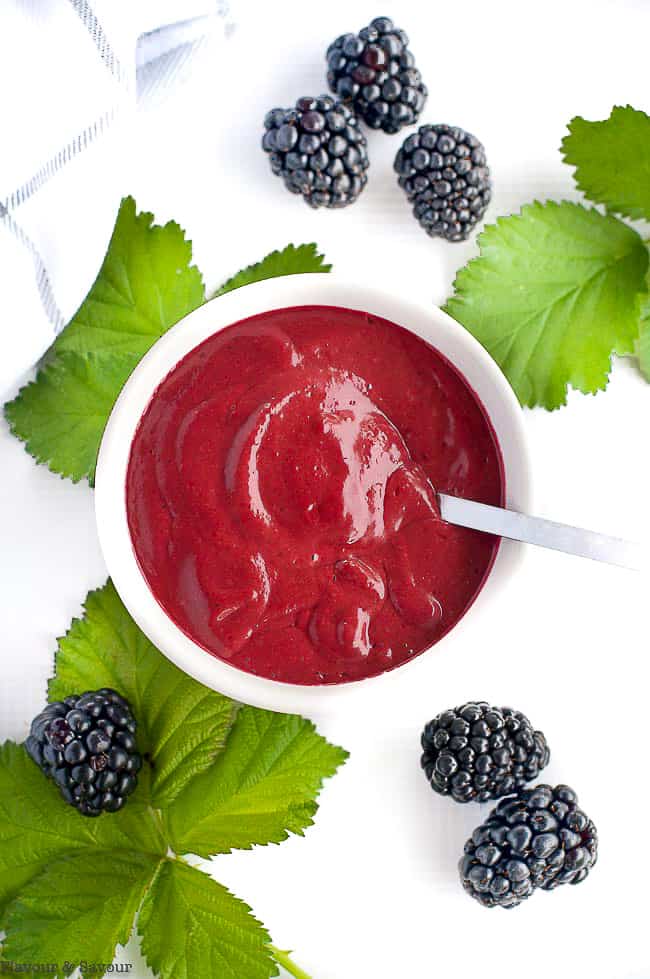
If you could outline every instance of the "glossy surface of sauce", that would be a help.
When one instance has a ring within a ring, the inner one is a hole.
[[[449,362],[420,338],[388,321],[356,311],[313,305],[260,314],[222,330],[190,352],[160,385],[143,416],[132,446],[126,486],[128,519],[136,555],[153,594],[172,619],[207,651],[244,670],[275,679],[304,684],[345,682],[389,670],[432,645],[457,622],[478,593],[495,557],[496,539],[441,522],[434,489],[498,505],[503,497],[502,464],[495,436],[477,397]]]

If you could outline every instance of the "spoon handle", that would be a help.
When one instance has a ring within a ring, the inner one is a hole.
[[[438,493],[442,518],[451,523],[507,538],[541,546],[639,571],[648,568],[648,549],[637,543],[562,524],[538,517],[534,517],[510,510],[440,493]]]

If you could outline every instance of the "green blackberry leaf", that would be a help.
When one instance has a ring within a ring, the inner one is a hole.
[[[650,220],[650,116],[629,106],[614,106],[608,119],[603,121],[589,121],[577,116],[569,124],[569,133],[561,143],[565,162],[576,167],[575,178],[577,185],[590,200],[603,204],[611,211],[636,219]]]
[[[499,219],[479,236],[480,256],[459,271],[454,284],[455,293],[447,302],[446,311],[467,328],[497,361],[524,406],[541,405],[550,410],[565,403],[569,385],[586,394],[606,387],[613,354],[633,353],[639,330],[639,297],[648,265],[648,253],[638,233],[615,218],[569,202],[526,205],[519,214]]]
[[[5,409],[12,432],[25,442],[28,452],[55,472],[76,482],[86,477],[93,485],[98,449],[108,416],[127,378],[147,350],[167,329],[204,301],[204,286],[199,272],[191,263],[191,244],[174,221],[163,227],[152,225],[152,214],[137,214],[132,197],[123,199],[108,251],[98,277],[76,315],[56,340],[47,364]]]
[[[138,748],[150,759],[152,767],[151,802],[161,808],[169,804],[195,776],[207,770],[221,750],[238,706],[229,699],[201,685],[179,670],[157,650],[141,631],[126,610],[111,581],[86,597],[84,618],[74,620],[68,633],[59,640],[55,675],[48,685],[49,701],[62,699],[71,694],[106,686],[114,688],[128,699],[138,721]]]
[[[297,245],[290,244],[281,251],[275,251],[267,255],[263,260],[244,269],[231,278],[216,291],[215,297],[249,284],[270,278],[295,274],[329,272],[332,266],[325,263],[323,255],[318,253],[316,243]]]
[[[348,756],[346,751],[329,743],[317,733],[312,723],[298,716],[273,713],[246,706],[240,709],[223,751],[211,769],[189,783],[166,811],[165,818],[172,847],[179,853],[194,853],[205,857],[237,848],[249,849],[253,844],[279,843],[291,833],[302,835],[304,829],[312,824],[317,805],[315,800],[325,778],[332,775]]]
[[[117,945],[128,941],[136,914],[159,863],[154,858],[137,852],[119,853],[101,851],[91,853],[78,853],[54,861],[23,888],[8,910],[3,954],[6,960],[23,963],[58,963],[57,972],[47,974],[60,977],[69,976],[82,962],[81,975],[98,975],[96,963],[112,963]]]
[[[72,351],[79,354],[117,353],[129,356],[132,369],[157,339],[179,320],[204,302],[204,287],[200,271],[192,263],[192,245],[178,224],[172,221],[163,226],[153,225],[153,215],[145,212],[137,213],[134,199],[128,196],[122,202],[107,254],[97,279],[77,313],[57,339],[53,348],[55,352]]]
[[[98,450],[106,423],[119,392],[132,371],[134,364],[132,357],[122,354],[117,355],[91,354],[84,356],[67,351],[55,358],[40,371],[34,381],[25,386],[14,400],[5,406],[5,413],[12,432],[23,441],[28,452],[40,463],[46,464],[50,470],[76,482],[86,477],[93,486]]]
[[[146,854],[163,856],[167,851],[167,845],[161,834],[158,822],[148,808],[138,802],[139,788],[123,810],[108,817],[89,819],[64,802],[55,784],[45,777],[21,745],[6,741],[0,748],[0,922],[8,905],[48,863],[63,856],[83,851],[86,860],[92,860],[94,852],[99,849],[122,851],[138,850]]]
[[[146,896],[137,922],[143,952],[151,968],[163,979],[197,979],[201,977],[214,977],[220,979],[268,979],[279,974],[268,945],[270,939],[265,929],[252,915],[249,907],[204,873],[179,861],[164,861]]]
[[[192,247],[175,221],[162,226],[154,225],[151,213],[137,213],[133,198],[123,199],[108,251],[97,279],[77,313],[52,346],[47,364],[4,410],[13,433],[24,442],[28,452],[55,472],[76,482],[86,477],[93,486],[98,450],[108,417],[126,380],[151,345],[175,323],[204,302],[204,285],[198,269],[191,264]],[[330,270],[314,244],[305,244],[274,252],[230,279],[218,292],[217,296],[248,283],[276,276],[302,272],[326,272]]]
[[[642,321],[639,343],[639,358],[641,370],[646,380],[650,381],[650,307],[646,304],[644,319]]]
[[[277,974],[275,955],[294,975],[304,975],[283,952],[275,952],[265,931],[240,901],[206,876],[179,861],[168,861],[171,842],[165,813],[172,813],[181,846],[196,793],[212,792],[219,801],[216,829],[230,835],[209,840],[210,822],[203,820],[198,834],[208,852],[225,852],[235,846],[283,839],[311,824],[322,779],[332,774],[347,755],[318,736],[309,721],[245,708],[241,724],[236,720],[240,706],[183,675],[139,632],[110,583],[87,597],[84,615],[59,642],[55,676],[49,684],[49,700],[104,686],[114,687],[127,697],[139,721],[138,742],[147,759],[126,809],[91,821],[63,802],[55,785],[43,776],[22,747],[9,743],[0,747],[0,925],[9,929],[3,955],[51,961],[67,957],[70,970],[81,957],[111,961],[116,943],[125,942],[149,879],[155,878],[139,919],[146,955],[162,975],[181,979],[218,973],[222,979],[263,979]],[[203,301],[203,288],[196,270],[189,267],[190,249],[177,226],[152,227],[150,215],[136,215],[134,202],[125,200],[101,275],[76,317],[57,342],[46,366],[5,410],[14,433],[25,441],[28,451],[61,475],[93,480],[97,451],[108,415],[125,380],[146,350],[172,323]],[[219,293],[274,275],[329,270],[313,244],[276,252],[229,281]],[[70,916],[81,922],[81,933],[68,930]],[[104,883],[108,866],[117,886]],[[223,766],[219,758],[232,750],[233,758]],[[76,879],[82,866],[87,872],[81,883]]]
[[[638,352],[640,367],[645,378],[650,382],[650,268],[646,278],[646,291],[641,298],[640,321],[639,329]]]

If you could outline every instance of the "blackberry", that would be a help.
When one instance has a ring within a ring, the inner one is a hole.
[[[476,829],[466,844],[459,868],[462,884],[468,893],[486,907],[516,907],[537,889],[550,890],[564,883],[576,884],[584,880],[597,860],[597,832],[595,826],[578,806],[576,793],[567,786],[538,785],[501,800],[485,822]]]
[[[25,743],[26,751],[44,773],[55,781],[65,801],[76,808],[85,816],[98,816],[102,811],[115,812],[121,809],[137,785],[137,774],[143,764],[136,745],[136,723],[127,701],[112,689],[103,688],[97,691],[66,697],[64,701],[51,703],[32,721],[30,733]]]
[[[350,108],[326,94],[317,98],[303,97],[298,100],[294,109],[272,109],[266,116],[262,147],[269,156],[272,171],[283,178],[285,185],[292,192],[301,195],[311,207],[343,207],[355,201],[367,183],[368,156],[366,139],[359,127],[358,121]]]
[[[491,199],[491,181],[484,148],[476,137],[459,128],[441,124],[420,126],[419,130],[406,138],[394,161],[394,168],[398,176],[398,182],[413,205],[413,214],[430,236],[443,238],[453,242],[464,240],[483,216]]]
[[[484,702],[471,702],[459,707],[441,713],[426,725],[421,736],[422,754],[421,765],[433,789],[441,795],[451,795],[457,802],[484,801],[505,796],[538,777],[540,772],[548,763],[550,754],[544,735],[534,729],[525,715],[508,707],[502,708],[493,707]]]
[[[409,40],[405,32],[395,27],[388,17],[378,17],[356,35],[351,33],[340,36],[329,47],[327,53],[327,81],[332,91],[345,102],[350,102],[368,126],[392,134],[416,122],[425,103],[428,92],[415,65],[415,59],[408,48]]]

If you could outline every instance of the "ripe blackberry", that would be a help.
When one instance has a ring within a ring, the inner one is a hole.
[[[262,148],[268,153],[272,171],[282,177],[287,188],[294,193],[300,194],[311,207],[343,207],[355,201],[367,183],[368,156],[366,139],[359,127],[358,120],[349,108],[328,95],[317,98],[303,97],[298,100],[294,109],[272,109],[266,116]]]
[[[388,17],[378,17],[356,35],[351,33],[339,36],[327,50],[328,84],[334,93],[345,102],[350,102],[368,126],[392,134],[416,122],[423,107],[428,93],[408,46],[409,40],[405,32],[395,27]]]
[[[406,138],[394,161],[394,168],[398,176],[398,183],[405,191],[409,201],[413,202],[413,214],[430,236],[443,238],[449,241],[460,241],[466,239],[473,228],[483,216],[491,199],[491,182],[484,148],[477,138],[461,129],[440,124],[420,126],[419,130]]]
[[[136,723],[127,701],[112,689],[104,688],[98,691],[69,696],[62,702],[51,703],[32,721],[30,733],[25,743],[26,751],[46,775],[55,781],[65,801],[87,816],[98,816],[102,811],[115,812],[121,808],[135,788],[142,760],[136,749]]]
[[[525,715],[508,707],[502,708],[493,707],[484,702],[470,702],[460,707],[441,713],[426,725],[421,736],[422,754],[421,765],[433,789],[441,795],[450,795],[458,802],[485,801],[506,796],[537,777],[549,760],[550,754],[544,735],[534,729]]]
[[[595,826],[578,806],[576,793],[567,786],[538,785],[501,800],[485,822],[476,829],[466,844],[459,866],[462,885],[468,893],[486,907],[514,908],[537,889],[550,890],[564,883],[576,884],[584,880],[597,860],[597,832]]]

